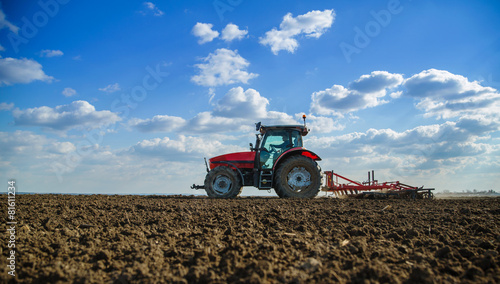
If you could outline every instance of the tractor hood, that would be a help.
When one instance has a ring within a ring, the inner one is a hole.
[[[227,166],[229,165],[238,168],[254,168],[254,163],[256,152],[252,152],[248,151],[249,152],[239,152],[226,154],[214,157],[209,159],[210,165],[210,169],[214,168],[221,165]]]

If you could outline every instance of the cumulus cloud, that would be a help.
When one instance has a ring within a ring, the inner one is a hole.
[[[209,111],[199,113],[188,121],[186,128],[182,131],[189,133],[214,133],[235,132],[239,131],[243,129],[248,129],[248,127],[245,128],[244,119],[238,118],[233,118],[233,119],[225,117],[215,116]]]
[[[62,93],[65,97],[69,97],[73,96],[77,94],[76,90],[73,89],[68,87],[69,88],[65,88],[62,92]]]
[[[222,34],[221,37],[224,41],[229,42],[235,40],[240,40],[244,38],[248,33],[248,31],[246,30],[240,30],[238,26],[234,24],[230,23],[226,25],[226,27],[222,30]]]
[[[341,124],[330,117],[326,117],[309,114],[307,117],[307,125],[309,129],[310,129],[312,133],[328,133],[339,130],[343,130],[346,126]],[[300,113],[295,115],[295,119],[300,122],[304,113]]]
[[[58,154],[67,154],[75,151],[76,150],[76,146],[73,143],[69,142],[53,142],[46,147],[48,152]]]
[[[36,188],[41,192],[56,192],[65,193],[90,192],[102,193],[102,188],[92,192],[92,188],[98,188],[104,184],[107,189],[106,193],[132,192],[140,185],[134,181],[143,178],[150,187],[158,188],[167,183],[172,186],[167,191],[174,188],[187,188],[186,173],[197,173],[194,175],[203,179],[204,166],[200,166],[200,156],[206,155],[188,151],[184,152],[178,151],[176,147],[171,147],[171,155],[164,155],[161,147],[157,147],[157,153],[152,149],[141,152],[130,152],[135,143],[125,148],[113,150],[106,146],[88,145],[79,140],[75,143],[62,140],[56,140],[27,131],[17,131],[13,132],[0,132],[0,171],[5,179],[23,173],[27,183],[22,186],[26,188]],[[221,144],[222,146],[214,151],[236,150],[243,149],[234,146]],[[170,141],[182,141],[182,138],[171,138]],[[165,187],[157,192],[165,192]],[[205,142],[199,139],[195,142]],[[184,139],[189,140],[191,136]],[[192,179],[188,182],[193,183]]]
[[[114,124],[122,119],[115,113],[106,110],[100,111],[96,111],[95,107],[86,101],[75,101],[67,105],[61,105],[54,108],[45,106],[26,109],[25,110],[15,109],[12,112],[15,124],[19,126],[37,126],[56,131],[64,131],[76,128],[84,127],[87,128],[98,128],[99,126]]]
[[[0,132],[0,149],[1,157],[7,157],[15,155],[20,155],[24,154],[28,155],[34,152],[41,151],[44,147],[50,141],[44,136],[35,134],[31,132],[27,131],[22,131],[18,130],[14,132]]]
[[[14,106],[14,104],[12,103],[7,103],[3,102],[1,103],[0,104],[0,111],[4,111],[11,110]]]
[[[261,118],[267,115],[267,106],[269,102],[266,98],[261,96],[255,89],[248,88],[245,92],[242,87],[234,87],[226,95],[217,102],[213,112],[214,115],[219,116],[235,118],[237,117],[242,118]]]
[[[159,9],[154,3],[150,2],[144,2],[143,5],[150,11],[155,15],[153,16],[161,16],[165,13]]]
[[[40,56],[43,57],[55,57],[62,56],[63,54],[63,52],[59,50],[43,50],[40,52]]]
[[[285,113],[276,111],[270,111],[266,108],[269,104],[268,99],[260,95],[258,91],[250,88],[245,90],[241,87],[236,87],[229,90],[222,98],[215,102],[212,110],[199,113],[190,119],[186,120],[180,117],[164,115],[157,115],[150,119],[140,119],[134,118],[128,121],[128,125],[135,129],[144,132],[166,132],[193,133],[211,133],[240,132],[238,131],[248,132],[252,131],[255,122],[261,121],[265,124],[297,124],[297,119]]]
[[[42,135],[35,134],[29,131],[22,131],[18,130],[13,132],[0,132],[0,168],[7,166],[7,171],[11,171],[13,169],[28,168],[30,172],[35,168],[39,168],[43,170],[49,168],[55,157],[62,157],[67,154],[76,150],[75,144],[65,141],[55,141],[54,139],[50,139]],[[32,173],[27,172],[28,175]]]
[[[393,88],[399,86],[403,81],[403,76],[400,74],[392,74],[386,71],[374,71],[369,75],[362,75],[359,79],[354,81],[349,84],[349,88],[360,93],[372,93],[384,91],[389,88]]]
[[[99,90],[107,93],[111,93],[121,90],[121,89],[118,83],[114,83],[116,84],[111,84],[105,87],[97,89]]]
[[[322,11],[314,10],[302,15],[300,15],[294,18],[291,13],[285,15],[279,29],[274,28],[270,31],[266,32],[265,36],[259,39],[261,44],[270,46],[273,53],[277,55],[280,50],[286,50],[293,54],[299,45],[296,37],[303,34],[308,37],[318,38],[331,27],[335,18],[335,13],[333,9],[331,10],[326,10]]]
[[[405,80],[403,85],[406,89],[405,95],[412,97],[418,100],[417,108],[425,110],[427,116],[433,116],[444,119],[466,115],[484,114],[497,115],[500,111],[500,93],[494,88],[481,86],[480,82],[474,81],[470,81],[464,76],[453,74],[444,70],[429,69],[416,74]]]
[[[39,80],[40,81],[51,82],[55,79],[53,77],[46,75],[42,69],[42,65],[37,62],[36,61],[24,58],[18,59],[8,57],[6,58],[0,58],[0,84],[10,85],[18,83],[26,84],[35,81]]]
[[[444,167],[456,168],[464,165],[465,161],[472,157],[482,157],[500,149],[496,146],[486,143],[481,143],[481,138],[498,129],[498,125],[484,125],[480,132],[473,128],[478,124],[483,124],[480,120],[470,119],[431,125],[425,125],[399,132],[391,129],[370,129],[364,132],[355,132],[337,136],[323,137],[314,136],[308,137],[306,141],[307,147],[314,149],[326,160],[342,160],[345,167],[351,163],[355,165],[367,165],[377,160],[384,162],[375,166],[379,169],[390,169],[393,173],[404,174],[417,173],[432,170],[442,171]]]
[[[259,74],[249,73],[245,70],[250,64],[247,60],[240,56],[237,52],[223,48],[217,49],[214,53],[210,53],[206,58],[202,58],[205,63],[195,65],[199,70],[200,74],[192,77],[191,80],[196,84],[209,87],[213,87],[238,83],[242,83],[247,84],[249,80],[258,76]]]
[[[443,70],[429,69],[414,75],[406,79],[400,74],[394,74],[384,71],[374,71],[368,75],[364,75],[349,84],[347,88],[340,85],[333,85],[332,87],[312,94],[311,111],[321,115],[333,115],[342,116],[343,114],[379,105],[387,102],[386,98],[396,99],[402,96],[411,97],[417,100],[416,108],[426,111],[425,116],[430,117],[434,116],[440,119],[445,119],[461,117],[465,115],[475,115],[479,114],[494,117],[500,120],[500,94],[497,89],[482,86],[478,81],[469,81],[466,77],[448,72]]]
[[[334,85],[330,88],[312,93],[311,112],[323,115],[331,115],[342,116],[347,113],[356,111],[362,109],[373,107],[386,103],[382,98],[386,96],[391,90],[398,87],[403,81],[403,76],[400,74],[394,74],[384,71],[375,71],[370,74],[362,76],[357,80],[349,84],[349,89],[339,85]]]
[[[199,38],[198,42],[199,44],[203,44],[211,41],[219,36],[219,32],[212,30],[213,25],[208,23],[202,23],[198,22],[193,28],[192,31],[193,35]]]
[[[492,132],[500,130],[500,120],[498,116],[479,114],[474,115],[466,115],[462,117],[457,121],[456,126],[467,131],[469,133],[479,136]]]
[[[156,138],[148,140],[144,140],[131,147],[130,151],[135,154],[145,155],[157,157],[163,157],[174,160],[180,155],[185,158],[198,158],[203,155],[206,156],[212,156],[218,154],[221,150],[230,152],[243,150],[242,148],[234,146],[224,145],[219,141],[215,139],[205,139],[201,137],[197,137],[180,135],[177,140],[168,137],[160,138]]]
[[[285,113],[281,112],[268,110],[269,101],[254,89],[250,88],[245,90],[241,87],[236,87],[231,89],[220,99],[214,105],[212,112],[202,112],[189,121],[188,128],[194,130],[215,130],[219,132],[240,131],[250,131],[255,122],[260,121],[264,124],[296,124],[297,120]]]
[[[17,34],[19,30],[19,27],[16,26],[6,19],[6,16],[2,10],[1,8],[0,10],[0,30],[4,28],[6,28],[13,32],[13,33]]]
[[[143,119],[133,118],[127,123],[132,127],[142,132],[170,132],[178,130],[186,125],[186,120],[180,117],[171,116],[165,115],[157,115],[150,119]]]

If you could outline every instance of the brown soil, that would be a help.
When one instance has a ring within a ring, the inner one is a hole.
[[[5,237],[1,253],[0,282],[43,283],[71,282],[166,283],[226,282],[257,283],[267,282],[414,283],[500,283],[500,199],[446,200],[345,200],[321,198],[312,200],[297,200],[270,198],[242,198],[230,200],[152,196],[113,196],[23,195],[16,197],[17,220],[16,243],[16,278],[9,277],[6,262],[8,252]],[[7,212],[3,209],[1,215],[5,227]]]

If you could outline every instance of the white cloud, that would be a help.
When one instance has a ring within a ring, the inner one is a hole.
[[[367,97],[363,94],[356,93],[340,85],[333,85],[332,87],[321,91],[315,92],[312,95],[311,112],[323,115],[327,115],[331,114],[334,115],[338,114],[339,115],[371,106],[376,106],[378,103],[377,97]]]
[[[230,23],[226,25],[226,27],[222,30],[222,34],[221,37],[224,41],[229,42],[235,40],[235,39],[240,40],[244,38],[248,33],[248,31],[246,30],[240,30],[238,26],[234,24]]]
[[[262,119],[262,123],[265,125],[272,125],[301,124],[297,122],[300,119],[294,119],[294,117],[293,116],[283,112],[275,111],[267,111],[266,116]]]
[[[171,193],[180,192],[174,188],[181,188],[185,189],[199,178],[203,179],[204,173],[203,160],[195,153],[176,152],[176,148],[172,147],[172,156],[164,156],[160,147],[158,147],[158,158],[147,153],[130,153],[131,146],[123,149],[113,150],[106,146],[93,145],[84,147],[81,140],[76,143],[65,141],[59,141],[35,134],[29,131],[16,131],[14,132],[0,132],[0,178],[6,179],[22,175],[25,180],[22,187],[30,191],[42,192],[77,193],[85,192],[98,193],[103,193],[102,188],[106,188],[105,193],[133,192],[140,185],[134,181],[138,179],[145,179],[141,184],[154,188],[163,188],[153,193]],[[223,145],[220,149],[239,149],[229,145]],[[185,173],[190,173],[191,178],[187,181]],[[165,192],[164,184],[170,185]],[[171,141],[177,141],[182,140],[176,138]]]
[[[127,123],[132,127],[142,132],[171,132],[176,131],[180,129],[186,125],[186,120],[180,117],[171,116],[165,115],[157,115],[150,119],[141,119],[133,118]]]
[[[389,94],[390,97],[394,99],[396,99],[400,97],[401,97],[401,96],[403,92],[401,91],[395,91],[397,92],[393,92]]]
[[[69,97],[73,96],[77,94],[76,90],[75,90],[71,88],[68,87],[66,88],[62,91],[62,93],[65,97]]]
[[[392,74],[385,71],[375,71],[368,75],[363,75],[357,80],[349,84],[349,89],[339,85],[334,85],[330,88],[316,92],[312,94],[311,112],[323,115],[334,115],[342,117],[344,114],[362,109],[373,107],[386,103],[382,98],[386,96],[389,91],[399,86],[403,81],[403,76],[400,74]],[[395,92],[390,95],[394,96]]]
[[[16,26],[6,19],[6,16],[2,10],[0,8],[0,30],[4,28],[6,28],[13,32],[13,33],[17,34],[19,30],[19,27]]]
[[[154,16],[161,16],[165,13],[159,9],[154,3],[150,2],[144,2],[143,5],[149,10],[153,12]]]
[[[246,120],[239,118],[231,118],[225,117],[215,116],[210,112],[201,112],[194,117],[189,120],[186,126],[182,131],[189,133],[214,133],[235,132],[239,131],[243,129],[248,129],[248,125],[245,125]]]
[[[170,160],[178,160],[180,156],[184,157],[181,159],[190,158],[198,158],[201,156],[207,156],[209,157],[217,154],[223,151],[227,151],[231,152],[244,150],[243,148],[223,144],[219,141],[215,139],[208,139],[201,137],[188,136],[180,135],[178,140],[172,139],[168,137],[151,139],[149,140],[144,140],[136,144],[130,149],[132,153],[157,157],[164,157]]]
[[[491,132],[498,131],[500,130],[500,120],[497,113],[497,115],[478,114],[473,115],[467,115],[463,116],[457,121],[456,126],[467,131],[469,133],[479,136],[487,134]]]
[[[73,143],[69,142],[54,142],[47,146],[47,151],[51,153],[60,154],[67,154],[75,151],[76,150],[76,146]]]
[[[137,130],[144,132],[166,132],[193,133],[212,133],[210,134],[229,132],[251,132],[255,123],[261,120],[263,124],[297,124],[297,120],[286,113],[266,110],[269,102],[265,97],[261,96],[259,92],[250,88],[245,90],[241,87],[236,87],[231,89],[220,99],[214,105],[213,110],[199,113],[195,116],[188,120],[179,117],[164,115],[157,115],[150,119],[140,119],[134,118],[128,121],[128,125]]]
[[[338,85],[312,94],[311,112],[323,115],[333,115],[342,116],[343,114],[379,105],[388,102],[382,98],[396,99],[402,96],[413,97],[418,101],[416,106],[426,112],[425,116],[446,119],[480,114],[500,119],[500,93],[494,88],[481,86],[477,81],[470,81],[465,77],[442,70],[430,69],[414,75],[405,80],[401,74],[392,74],[385,71],[375,71],[368,75],[364,75],[349,84],[348,88]]]
[[[314,116],[316,115],[308,114],[306,122],[308,127],[311,131],[311,133],[329,133],[333,131],[342,130],[345,128],[345,125],[340,124],[338,121],[335,121],[330,117]],[[298,121],[302,120],[303,112],[295,115],[296,120]]]
[[[291,53],[294,53],[299,44],[295,37],[303,34],[307,37],[319,38],[328,28],[330,28],[335,18],[335,13],[333,9],[331,10],[326,10],[322,11],[314,10],[302,15],[300,15],[294,18],[291,13],[285,15],[279,29],[274,28],[266,33],[264,37],[259,39],[262,45],[269,45],[273,53],[277,55],[280,50],[286,50]]]
[[[26,58],[18,59],[8,57],[6,58],[0,58],[0,84],[10,85],[18,83],[26,84],[36,80],[50,82],[55,79],[53,77],[46,75],[42,69],[42,65],[35,61]]]
[[[54,108],[45,106],[27,109],[25,110],[16,109],[12,112],[15,124],[21,126],[40,126],[51,130],[60,131],[65,131],[71,129],[84,127],[87,128],[97,128],[106,125],[114,124],[122,119],[115,113],[106,110],[100,111],[96,111],[94,106],[85,101],[75,101],[67,105],[61,105]]]
[[[0,47],[0,51],[5,51],[5,49],[1,44]]]
[[[54,162],[55,158],[63,159],[67,153],[74,152],[76,148],[73,143],[65,141],[57,141],[48,138],[42,135],[35,134],[29,131],[22,131],[18,130],[13,132],[0,132],[0,172],[7,175],[14,174],[16,177],[19,172],[24,172],[27,178],[34,177],[35,179],[44,175],[44,179],[50,178],[51,174],[49,170]]]
[[[117,83],[113,84],[111,84],[103,88],[99,88],[98,90],[109,93],[111,93],[121,90],[120,85]]]
[[[0,104],[0,111],[2,111],[11,110],[14,106],[14,104],[12,103],[7,103],[3,102],[1,103]]]
[[[262,97],[259,92],[250,88],[244,91],[242,87],[235,87],[228,91],[225,96],[218,101],[213,111],[213,115],[234,118],[252,118],[256,119],[265,117],[267,112],[267,106],[269,102],[266,98]]]
[[[18,130],[14,132],[0,132],[0,149],[1,157],[7,157],[15,155],[28,155],[38,151],[42,150],[49,141],[45,136],[38,135],[28,131],[22,131]]]
[[[217,49],[214,53],[210,53],[207,57],[202,59],[207,63],[203,64],[197,64],[196,67],[200,69],[200,74],[192,77],[191,80],[196,84],[209,87],[214,87],[222,85],[227,85],[241,82],[247,84],[249,80],[258,76],[258,74],[248,73],[245,69],[251,64],[235,51],[230,50],[223,48]]]
[[[469,81],[466,77],[448,72],[443,70],[429,69],[416,74],[405,80],[403,85],[406,89],[405,95],[412,97],[418,100],[417,108],[422,109],[426,112],[426,116],[433,116],[444,119],[466,115],[473,115],[478,114],[498,116],[500,112],[500,93],[495,88],[481,86],[480,82],[474,81]]]
[[[473,127],[483,122],[472,119],[467,121],[447,122],[440,124],[419,126],[408,130],[399,132],[391,129],[370,129],[365,132],[355,132],[337,136],[326,137],[308,136],[305,142],[307,148],[315,150],[325,161],[328,166],[334,166],[338,163],[342,163],[343,172],[350,168],[357,168],[361,166],[365,169],[375,168],[379,170],[385,170],[393,176],[411,176],[426,173],[435,173],[454,172],[465,166],[473,158],[487,157],[500,150],[499,146],[481,142],[484,137],[488,137],[489,133],[499,130],[499,125],[483,125],[479,132]]]
[[[55,57],[62,56],[63,54],[63,52],[59,50],[43,50],[40,52],[40,56],[43,57]]]
[[[362,75],[359,79],[354,81],[349,84],[349,88],[360,93],[372,93],[384,91],[389,88],[393,88],[399,86],[403,81],[403,76],[400,74],[392,74],[386,71],[374,71],[369,75]]]
[[[208,23],[201,23],[199,22],[193,27],[192,32],[194,36],[199,37],[198,44],[203,44],[209,42],[210,42],[215,38],[219,36],[219,32],[212,30],[213,25]]]

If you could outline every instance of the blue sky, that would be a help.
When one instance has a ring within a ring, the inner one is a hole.
[[[202,183],[205,175],[203,158],[234,151],[245,151],[249,142],[254,142],[254,123],[275,124],[300,123],[302,114],[307,114],[311,133],[305,139],[306,147],[322,156],[321,166],[361,181],[369,170],[375,170],[378,180],[394,180],[451,191],[499,189],[500,175],[500,3],[496,1],[249,1],[242,0],[188,1],[43,1],[37,2],[0,1],[0,170],[3,181],[15,177],[22,191],[73,193],[170,193],[197,194],[188,185]],[[243,194],[260,194],[249,187]]]

